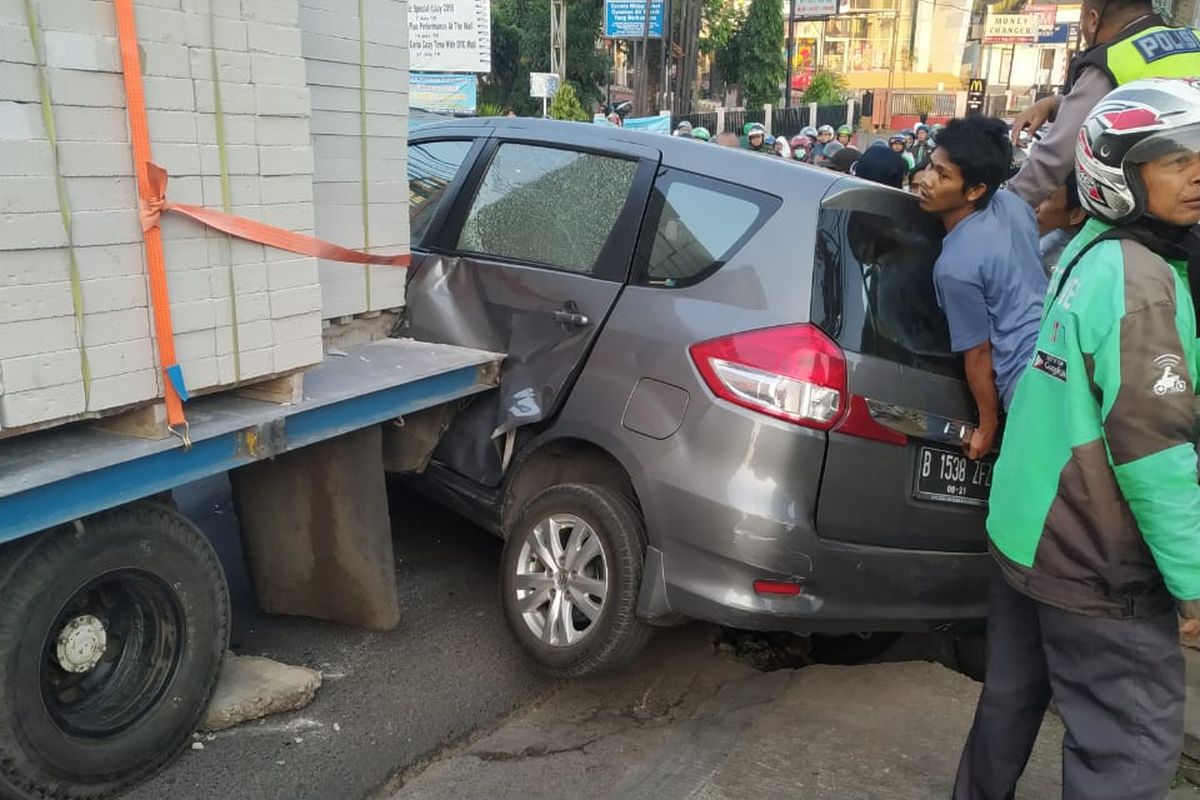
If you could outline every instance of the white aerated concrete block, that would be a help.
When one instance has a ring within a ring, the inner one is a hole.
[[[247,22],[246,26],[249,50],[279,55],[297,57],[301,56],[301,42],[300,31],[294,27],[284,26],[260,22]]]
[[[83,384],[81,380],[77,382],[21,392],[7,391],[0,399],[0,417],[5,428],[17,428],[34,425],[45,421],[74,416],[85,412]]]
[[[43,34],[44,56],[46,64],[51,67],[62,69],[117,73],[121,71],[119,54],[117,50],[115,37],[100,37],[76,31],[64,31],[48,30]]]
[[[320,330],[320,324],[318,320],[316,335],[304,340],[277,344],[274,354],[276,372],[282,372],[292,370],[319,361],[323,354],[323,343]]]
[[[104,377],[93,379],[90,387],[89,406],[88,411],[100,411],[135,406],[146,402],[146,397],[153,398],[161,393],[157,367],[134,372],[124,373],[118,376]]]
[[[34,0],[45,43],[46,65],[38,65],[25,24],[23,0],[0,0],[0,428],[40,425],[152,401],[162,391],[113,5],[107,0]],[[227,200],[233,213],[305,234],[325,229],[339,245],[402,248],[407,244],[406,184],[403,179],[407,88],[406,5],[392,0],[367,0],[368,168],[381,176],[369,197],[369,227],[363,232],[359,111],[357,4],[312,0],[305,18],[326,28],[302,33],[300,0],[136,0],[135,9],[153,160],[169,172],[168,200],[219,209]],[[233,238],[168,211],[160,220],[177,358],[194,393],[309,366],[320,359],[325,273],[337,275],[328,292],[347,298],[338,315],[402,303],[402,270],[326,263]],[[37,70],[49,81],[58,138],[57,168],[42,116]],[[54,172],[63,175],[74,246],[69,252]],[[81,290],[82,318],[78,323],[70,289],[72,254]],[[85,402],[80,351],[81,338],[93,376]],[[314,131],[330,133],[319,158],[314,156]],[[309,43],[327,55],[324,61],[306,52]],[[369,305],[364,292],[368,273],[373,283]],[[218,102],[224,125],[218,132]]]
[[[2,367],[4,385],[8,393],[15,393],[74,383],[82,380],[82,364],[78,348],[57,351],[6,360]]]

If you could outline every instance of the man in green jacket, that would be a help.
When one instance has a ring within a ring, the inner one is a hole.
[[[1018,382],[993,483],[987,527],[999,574],[991,589],[987,677],[957,775],[955,800],[1011,798],[1052,697],[1067,729],[1063,746],[1063,798],[1161,800],[1171,785],[1182,744],[1184,679],[1177,614],[1184,616],[1186,629],[1200,630],[1200,485],[1197,481],[1195,382],[1200,370],[1195,309],[1187,280],[1185,238],[1200,219],[1200,79],[1133,81],[1110,92],[1087,118],[1078,136],[1076,166],[1081,203],[1093,217],[1064,253],[1050,281],[1034,357]]]

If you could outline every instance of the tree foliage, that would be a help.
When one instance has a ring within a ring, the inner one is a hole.
[[[751,0],[744,19],[737,32],[739,54],[737,68],[738,82],[743,89],[745,105],[749,108],[758,108],[767,103],[778,103],[780,96],[780,87],[786,76],[785,28],[779,0]]]
[[[717,69],[724,80],[730,83],[738,83],[741,51],[741,42],[739,33],[745,21],[745,15],[740,6],[723,0],[704,0],[702,15],[704,33],[700,39],[699,45],[702,52],[712,55]]]
[[[580,103],[574,86],[569,82],[561,85],[552,99],[549,109],[549,115],[552,119],[572,121],[589,121],[591,117]]]
[[[805,104],[814,103],[825,106],[842,105],[847,101],[849,94],[845,80],[840,74],[826,70],[821,70],[815,73],[808,88],[801,97],[801,102]]]
[[[550,3],[546,0],[492,0],[492,71],[481,83],[479,101],[513,109],[523,115],[541,114],[541,99],[529,96],[529,73],[550,71]],[[567,7],[566,78],[576,88],[578,101],[585,107],[597,104],[603,99],[603,86],[607,80],[607,60],[605,52],[595,48],[603,27],[603,0],[569,0]]]

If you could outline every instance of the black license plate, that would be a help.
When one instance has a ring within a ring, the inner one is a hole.
[[[995,460],[991,457],[978,461],[969,460],[960,450],[929,446],[917,447],[913,496],[917,499],[983,507],[987,505]]]

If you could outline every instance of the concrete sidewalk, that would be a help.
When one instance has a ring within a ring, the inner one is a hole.
[[[938,664],[916,662],[844,667],[821,666],[761,673],[713,650],[706,628],[696,627],[659,636],[650,652],[632,670],[604,679],[567,683],[537,705],[517,713],[492,732],[444,753],[421,770],[398,776],[380,796],[394,800],[466,800],[472,798],[609,798],[613,800],[772,800],[922,800],[948,797],[960,749],[973,713],[980,685]],[[1050,800],[1059,796],[1061,725],[1049,716],[1017,797],[1023,800]],[[1171,800],[1200,798],[1189,786],[1172,793]]]

